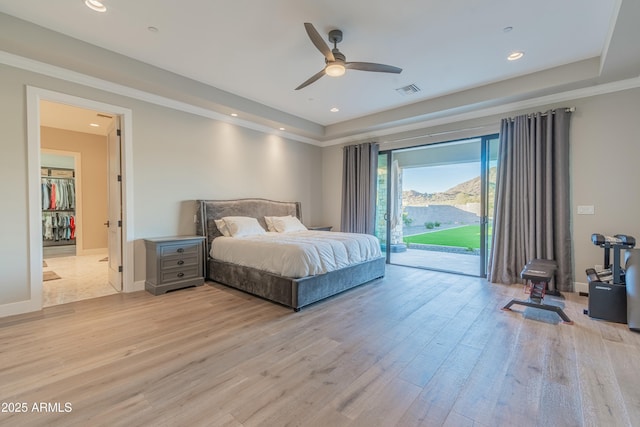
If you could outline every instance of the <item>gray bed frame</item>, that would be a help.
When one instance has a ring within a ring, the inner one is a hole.
[[[290,278],[251,268],[212,259],[209,254],[213,240],[221,235],[213,220],[229,216],[247,216],[256,218],[263,227],[267,229],[263,216],[280,216],[293,215],[302,221],[301,206],[300,202],[283,202],[252,198],[253,199],[221,200],[198,200],[197,234],[205,237],[206,277],[211,280],[252,294],[286,306],[298,311],[303,307],[381,277],[385,274],[385,257],[361,263],[328,273],[300,278]]]

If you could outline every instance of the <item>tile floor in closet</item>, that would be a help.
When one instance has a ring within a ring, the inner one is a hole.
[[[98,254],[73,256],[65,256],[45,257],[46,268],[43,266],[43,272],[54,271],[61,279],[43,281],[43,306],[46,307],[118,293],[108,282],[108,261],[103,261],[107,256],[106,252]]]

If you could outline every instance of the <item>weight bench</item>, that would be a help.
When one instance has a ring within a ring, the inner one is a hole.
[[[544,304],[543,300],[546,290],[547,285],[553,277],[554,273],[557,268],[556,262],[551,260],[533,259],[525,266],[520,275],[525,281],[525,291],[530,294],[529,300],[525,301],[516,299],[511,300],[502,310],[511,310],[511,306],[515,304],[550,311],[557,313],[566,324],[574,324],[560,307]]]

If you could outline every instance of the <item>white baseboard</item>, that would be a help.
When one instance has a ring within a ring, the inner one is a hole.
[[[588,294],[589,292],[589,285],[586,283],[578,282],[574,282],[574,287],[575,293],[583,293]]]
[[[42,309],[42,303],[41,299],[37,300],[30,300],[0,305],[0,318],[10,316],[32,312],[38,311]]]
[[[144,291],[145,289],[145,281],[143,280],[139,281],[135,281],[133,284],[132,288],[124,290],[126,291],[124,292],[129,292]]]

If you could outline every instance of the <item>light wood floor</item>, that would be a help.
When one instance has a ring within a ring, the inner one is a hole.
[[[147,293],[120,294],[51,307],[39,313],[0,319],[0,401],[6,411],[11,403],[27,403],[27,413],[0,413],[0,425],[161,426],[530,426],[640,426],[640,334],[629,331],[626,325],[593,320],[583,314],[587,299],[572,294],[563,302],[575,325],[560,324],[553,313],[535,313],[534,308],[510,313],[499,309],[514,296],[523,296],[521,286],[488,285],[485,280],[389,265],[386,277],[295,313],[287,309],[219,285],[207,285],[155,297]],[[51,413],[33,412],[33,403],[50,403]]]

